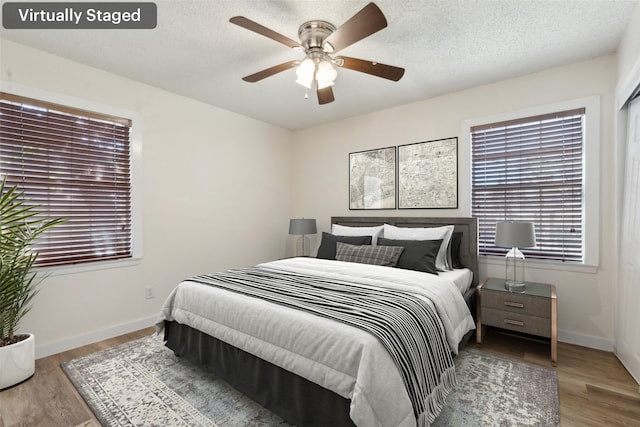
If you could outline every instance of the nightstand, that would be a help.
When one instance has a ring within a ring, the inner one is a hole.
[[[504,279],[488,278],[478,287],[477,300],[477,320],[476,343],[481,345],[484,333],[483,327],[490,326],[542,337],[549,338],[551,345],[551,362],[554,367],[557,363],[557,302],[556,289],[554,285],[539,283],[526,283],[525,293],[512,293],[505,289]]]

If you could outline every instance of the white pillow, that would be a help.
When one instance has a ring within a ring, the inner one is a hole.
[[[437,240],[442,239],[442,243],[437,255],[435,263],[436,267],[441,270],[451,270],[447,260],[447,250],[455,227],[451,225],[436,227],[423,228],[403,227],[398,227],[388,224],[384,224],[383,229],[384,238],[402,240]]]
[[[371,227],[357,227],[345,226],[337,224],[332,224],[331,234],[341,236],[372,236],[372,245],[376,245],[378,237],[382,236],[383,229],[383,225]]]

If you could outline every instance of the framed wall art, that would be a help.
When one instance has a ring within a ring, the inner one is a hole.
[[[370,209],[396,209],[396,147],[388,147],[379,149],[350,153],[349,158],[349,209],[353,210]]]
[[[398,146],[398,209],[406,209],[458,208],[457,137]]]

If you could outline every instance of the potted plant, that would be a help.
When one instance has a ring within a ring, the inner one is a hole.
[[[30,311],[32,301],[37,292],[36,286],[43,277],[38,276],[34,268],[39,253],[32,251],[32,246],[38,236],[50,228],[64,221],[62,218],[52,219],[44,218],[36,205],[29,204],[17,187],[5,188],[6,176],[0,183],[0,390],[22,382],[32,376],[35,371],[35,340],[33,334],[15,334],[19,321]]]

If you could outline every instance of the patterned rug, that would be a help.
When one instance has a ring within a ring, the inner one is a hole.
[[[70,361],[60,365],[103,426],[207,426],[232,427],[289,426],[282,419],[233,389],[228,384],[187,361],[175,357],[172,351],[163,346],[161,337],[150,336]],[[557,376],[554,370],[509,359],[467,348],[456,359],[458,387],[447,399],[447,404],[433,426],[559,426],[559,407],[557,391]]]

